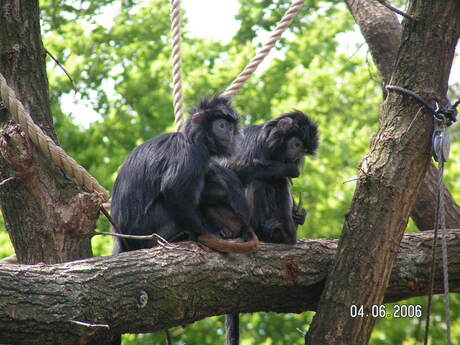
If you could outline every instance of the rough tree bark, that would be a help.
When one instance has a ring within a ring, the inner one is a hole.
[[[94,229],[98,213],[98,199],[91,194],[83,192],[33,146],[16,124],[11,122],[9,115],[5,108],[0,106],[0,123],[2,130],[0,137],[0,179],[4,181],[0,186],[0,204],[7,228],[20,263],[61,262],[92,256],[89,233]],[[53,129],[45,64],[45,51],[41,40],[39,18],[39,6],[37,0],[1,0],[0,5],[0,70],[31,114],[37,124],[56,141],[56,136]]]
[[[360,29],[368,45],[370,52],[382,78],[382,87],[390,83],[391,77],[393,72],[402,32],[402,26],[398,20],[395,13],[386,8],[377,1],[359,0],[345,0],[348,7]],[[411,216],[417,226],[421,230],[428,230],[433,229],[437,187],[437,179],[438,171],[431,161],[428,170],[420,187],[417,198],[412,211]],[[444,195],[446,215],[446,228],[460,228],[460,206],[456,203],[448,189],[444,187]],[[384,97],[387,93],[384,89]]]
[[[431,230],[434,228],[435,220],[435,215],[437,191],[438,170],[431,161],[427,171],[427,172],[419,190],[417,198],[412,211],[411,216],[418,228],[423,231],[426,230]],[[460,206],[456,203],[448,189],[444,187],[443,191],[445,206],[445,214],[446,228],[451,229],[460,229]]]
[[[313,345],[325,344],[360,345],[367,344],[375,322],[374,318],[350,318],[349,306],[353,304],[362,305],[368,308],[372,305],[381,304],[400,241],[403,234],[419,188],[430,161],[430,142],[433,125],[432,115],[412,99],[391,92],[383,105],[381,127],[374,138],[370,153],[362,162],[359,182],[356,189],[351,208],[346,218],[338,249],[337,258],[323,292],[319,306],[306,339],[307,343]],[[416,91],[430,101],[443,99],[446,93],[449,73],[460,32],[460,2],[456,0],[437,2],[422,0],[413,0],[408,11],[418,20],[404,20],[401,43],[391,83]]]
[[[293,246],[285,245],[262,244],[252,255],[224,255],[213,252],[205,252],[193,243],[184,243],[173,248],[158,248],[125,253],[115,257],[97,258],[54,265],[0,265],[0,343],[26,344],[70,343],[86,344],[89,334],[94,345],[116,333],[154,332],[180,325],[185,325],[209,316],[237,312],[273,311],[280,312],[302,312],[308,310],[315,310],[327,275],[333,263],[337,244],[336,240],[305,240]],[[398,256],[385,297],[385,302],[393,302],[425,294],[428,286],[432,232],[405,235]],[[452,290],[460,293],[460,232],[450,232],[448,236]],[[110,326],[106,327],[88,327],[75,323],[70,320]],[[442,275],[436,276],[436,292],[442,291]]]

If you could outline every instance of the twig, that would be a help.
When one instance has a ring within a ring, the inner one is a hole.
[[[100,327],[110,329],[110,326],[106,324],[96,324],[85,322],[73,320],[70,320],[70,322],[87,327]]]
[[[342,184],[344,184],[352,182],[359,180],[359,177],[354,177],[356,178],[352,178],[343,182]]]
[[[70,74],[60,62],[50,51],[45,48],[45,51],[55,62],[64,72],[71,82],[72,86],[76,93],[78,90],[75,84],[73,79]]]
[[[129,235],[112,232],[93,232],[92,234],[93,236],[100,235],[107,235],[116,237],[129,239],[146,240],[153,240],[155,239],[160,246],[168,248],[174,248],[174,247],[171,243],[166,240],[161,236],[155,233],[154,233],[150,235]]]
[[[2,259],[0,259],[0,264],[19,264],[16,254],[12,254],[14,255],[11,255]]]
[[[410,15],[403,11],[393,6],[385,0],[376,0],[380,3],[387,8],[396,13],[408,19],[415,20],[417,19],[414,16]]]
[[[15,176],[11,176],[13,177],[10,177],[0,182],[0,188],[3,187],[4,187],[12,182],[18,178]]]
[[[297,331],[303,336],[305,336],[307,333],[307,331],[305,331],[299,328],[296,328]]]
[[[120,233],[120,232],[117,225],[115,223],[113,219],[109,213],[108,212],[104,205],[104,203],[100,208],[100,210],[109,221],[114,229],[116,231],[114,232]]]
[[[363,46],[364,45],[368,42],[364,41],[365,42],[361,43],[353,53],[353,54],[350,55],[347,59],[347,61],[350,61],[358,52]]]
[[[106,209],[111,209],[111,199],[108,200],[108,201],[102,204],[102,206]]]

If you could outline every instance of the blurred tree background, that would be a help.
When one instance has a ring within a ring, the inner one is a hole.
[[[45,47],[62,62],[75,81],[75,88],[59,67],[50,58],[47,66],[55,124],[61,145],[105,187],[111,189],[119,167],[133,148],[156,135],[174,130],[171,81],[169,0],[65,0],[41,0],[42,31]],[[234,100],[234,105],[242,115],[243,125],[259,123],[296,108],[309,114],[318,122],[321,134],[321,144],[317,157],[306,161],[302,176],[295,180],[293,188],[296,197],[301,197],[308,212],[306,223],[299,229],[299,238],[338,237],[353,193],[359,163],[367,152],[371,138],[378,127],[379,106],[382,100],[380,78],[354,21],[343,3],[335,1],[307,0],[306,5],[276,48],[270,59]],[[290,4],[288,0],[240,0],[240,7],[236,19],[240,26],[228,44],[195,37],[184,28],[182,50],[186,107],[190,107],[202,97],[216,95],[223,91],[245,66],[262,42],[260,38],[272,30]],[[272,313],[258,313],[251,315],[242,315],[242,345],[261,344],[304,344],[303,334],[311,321],[312,313],[279,315]],[[379,319],[369,344],[378,345],[415,345],[421,342],[423,330],[418,319],[391,319]],[[215,317],[198,322],[190,326],[171,330],[175,344],[207,345],[224,343],[223,317]],[[454,142],[445,180],[455,198],[460,201],[460,148],[457,138],[459,131],[453,127],[451,131]],[[148,335],[124,335],[123,344],[164,344],[164,334]],[[453,343],[460,343],[460,297],[452,293]],[[111,238],[96,236],[93,241],[94,255],[110,255],[112,246]],[[444,327],[443,318],[435,316],[433,322],[432,333],[434,345],[443,343]],[[13,254],[13,249],[2,223],[0,227],[0,258]],[[452,98],[460,98],[460,86],[457,82],[450,89]],[[98,230],[109,231],[109,224],[103,217],[98,224]],[[406,302],[412,304],[422,304],[425,311],[425,300],[418,298]],[[434,314],[442,315],[442,305],[440,301],[435,306]],[[81,115],[81,104],[93,110]],[[411,223],[407,231],[418,231]],[[194,1],[194,6],[201,6],[201,1]],[[187,22],[186,11],[182,21]]]

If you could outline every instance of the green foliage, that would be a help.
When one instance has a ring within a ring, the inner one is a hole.
[[[306,326],[310,323],[314,313],[308,312],[301,315],[289,314],[284,315],[273,313],[240,314],[241,328],[241,345],[273,345],[277,344],[304,345],[304,335]],[[209,318],[186,328],[176,328],[169,330],[174,344],[195,344],[206,345],[225,344],[225,326],[224,316]],[[165,333],[159,333],[157,334],[129,335],[123,336],[123,344],[128,345],[151,344],[165,344]]]
[[[62,62],[75,80],[76,92],[63,72],[49,59],[48,67],[53,114],[60,141],[64,148],[107,188],[111,189],[119,167],[134,147],[158,134],[174,130],[171,79],[169,2],[165,0],[148,1],[80,0],[43,0],[40,5],[45,47]],[[344,38],[357,31],[344,5],[335,1],[309,0],[271,56],[271,62],[258,71],[233,102],[243,116],[243,125],[262,122],[295,108],[306,112],[318,122],[321,135],[321,144],[317,157],[306,161],[302,177],[295,180],[293,189],[296,197],[302,194],[303,205],[309,211],[306,223],[299,231],[299,238],[338,237],[354,191],[359,164],[368,150],[372,136],[377,129],[381,92],[376,70],[362,53],[366,49],[355,47],[356,53],[344,52]],[[216,95],[223,91],[245,66],[261,44],[260,35],[267,37],[292,1],[286,0],[240,0],[241,7],[236,18],[240,23],[240,28],[228,45],[197,38],[191,32],[184,31],[182,49],[186,107],[190,107],[202,97]],[[311,323],[312,313],[292,314],[257,313],[242,316],[242,345],[261,344],[304,344],[303,335]],[[420,343],[420,326],[416,319],[379,319],[371,341],[375,345]],[[171,331],[175,344],[224,344],[223,317],[213,317],[184,328],[176,328]],[[460,168],[453,162],[448,163],[446,181],[454,196],[459,197]],[[164,334],[124,336],[124,344],[164,344]],[[92,242],[95,255],[111,254],[112,238],[97,235]],[[460,341],[460,298],[452,294],[453,333],[456,340]],[[12,254],[13,250],[5,231],[0,231],[0,258]],[[433,326],[433,343],[443,343],[442,321],[436,319]],[[97,225],[98,231],[109,231],[110,225],[102,218]],[[460,157],[460,147],[454,143],[451,157]],[[435,315],[442,315],[442,303],[436,303]],[[92,110],[81,115],[80,105],[85,105]],[[421,298],[406,303],[421,304]],[[458,85],[451,92],[458,94]]]
[[[14,254],[14,250],[12,245],[10,241],[8,233],[5,231],[5,227],[3,217],[0,217],[0,259],[3,258],[10,256],[10,255]]]
[[[395,309],[395,305],[422,306],[422,316],[419,318],[397,318],[391,317],[378,319],[371,338],[370,345],[383,345],[392,344],[415,345],[421,344],[424,338],[427,307],[427,297],[419,297],[400,302],[386,305],[386,310],[392,313]],[[441,344],[446,343],[446,325],[444,317],[444,295],[433,296],[433,309],[431,319],[430,336],[432,344]],[[452,344],[458,344],[460,341],[460,314],[456,311],[460,310],[460,294],[450,294],[451,319],[452,325],[452,331],[451,336],[452,340]]]

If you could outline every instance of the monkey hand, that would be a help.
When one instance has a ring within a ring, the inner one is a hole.
[[[300,176],[300,170],[298,165],[293,163],[287,163],[285,167],[286,177],[295,178]]]
[[[305,209],[301,208],[300,209],[294,208],[292,214],[293,219],[295,224],[298,225],[302,225],[306,222],[305,221],[307,215],[307,211]]]
[[[228,239],[239,237],[241,232],[240,229],[235,229],[237,230],[232,229],[229,227],[224,226],[220,226],[219,228],[219,232],[218,232],[221,238]]]
[[[272,232],[277,229],[281,229],[282,227],[282,225],[280,221],[276,218],[270,218],[263,223],[263,228],[267,230],[268,230],[269,233]]]

